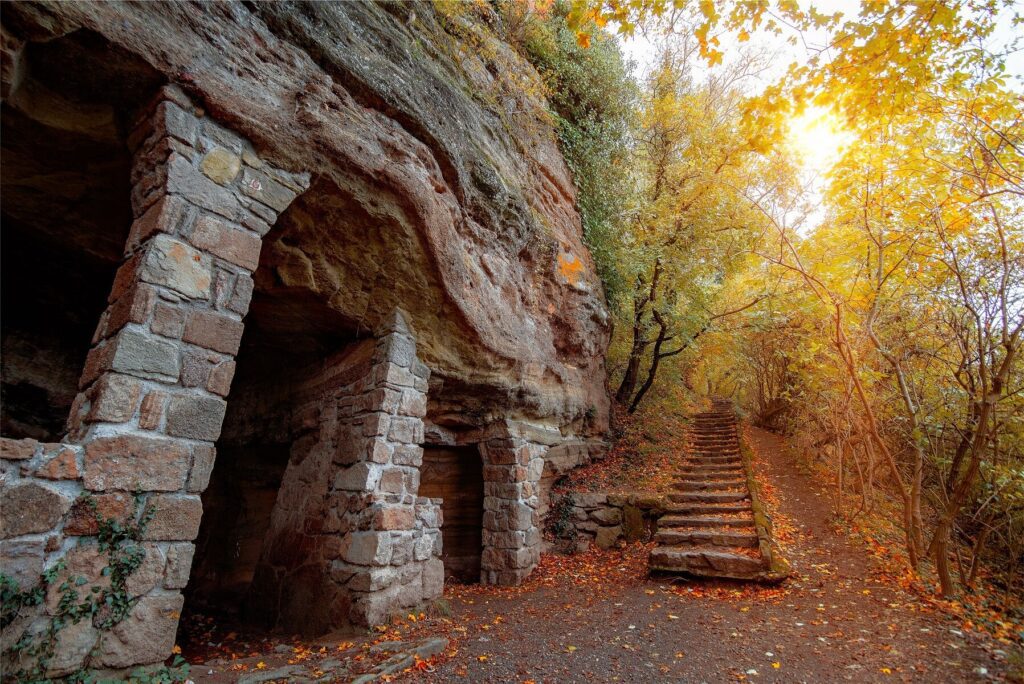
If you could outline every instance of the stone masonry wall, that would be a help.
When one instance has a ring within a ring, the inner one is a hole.
[[[199,495],[209,480],[226,403],[262,240],[278,215],[308,184],[308,177],[275,170],[261,161],[247,142],[210,120],[176,88],[167,87],[141,117],[128,141],[134,156],[132,203],[134,219],[125,253],[80,380],[80,392],[73,405],[64,444],[3,442],[2,559],[24,589],[40,567],[53,567],[62,558],[64,565],[45,601],[4,630],[4,653],[22,633],[43,630],[60,609],[55,587],[65,578],[80,578],[86,587],[107,583],[97,542],[97,516],[126,524],[147,517],[141,542],[146,557],[126,582],[132,605],[125,619],[103,631],[88,616],[64,627],[48,669],[52,677],[81,667],[122,668],[164,660],[172,648],[202,511]]]
[[[546,520],[546,528],[553,538],[552,547],[556,550],[569,553],[586,550],[593,544],[601,548],[612,548],[621,538],[631,541],[652,539],[657,530],[657,519],[663,514],[666,502],[662,496],[638,493],[577,492],[553,496]]]
[[[440,597],[443,589],[443,567],[441,563],[440,502],[418,497],[428,370],[415,356],[415,340],[398,312],[386,328],[342,357],[325,365],[315,403],[301,410],[312,429],[294,443],[251,592],[250,603],[269,625],[312,634],[343,624],[373,625],[383,622],[392,614]]]

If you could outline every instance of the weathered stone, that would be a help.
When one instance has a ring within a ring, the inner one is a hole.
[[[237,229],[218,219],[211,216],[202,216],[196,221],[188,240],[195,246],[227,261],[250,271],[255,271],[259,263],[259,256],[262,242],[259,235],[246,231]]]
[[[186,315],[184,310],[177,306],[163,302],[159,302],[155,305],[153,321],[150,328],[153,332],[168,338],[179,339],[182,335],[184,331]]]
[[[235,360],[229,360],[215,366],[211,371],[207,385],[207,390],[223,397],[227,397],[230,391],[231,383],[235,373],[236,365]]]
[[[86,420],[93,422],[105,422],[122,423],[128,421],[134,414],[141,392],[141,386],[139,380],[133,377],[115,374],[106,374],[97,383],[92,393],[92,404]]]
[[[244,329],[243,323],[229,316],[208,310],[194,310],[189,316],[183,335],[184,341],[223,353],[233,355],[237,353]]]
[[[224,306],[229,310],[244,316],[248,311],[252,295],[254,284],[252,279],[248,276],[243,275],[236,278],[230,295]]]
[[[166,554],[166,567],[164,575],[163,586],[168,589],[183,589],[188,583],[195,550],[194,543],[175,543],[169,545]]]
[[[46,542],[39,540],[27,541],[0,541],[0,566],[4,575],[13,580],[21,590],[27,590],[39,584],[43,566]]]
[[[184,599],[178,592],[174,594],[146,596],[140,599],[127,618],[102,635],[97,656],[100,665],[115,668],[126,668],[134,665],[158,662],[171,652]]]
[[[241,188],[244,194],[278,211],[283,211],[290,204],[296,193],[275,180],[258,171],[249,168],[245,168],[242,175]]]
[[[606,507],[597,509],[591,513],[591,517],[600,524],[608,526],[621,524],[622,520],[622,512],[620,508]]]
[[[606,549],[613,547],[621,536],[622,530],[621,526],[617,526],[611,527],[600,527],[596,530],[595,543],[599,548]]]
[[[423,430],[422,423],[418,418],[404,417],[394,417],[390,422],[388,439],[392,441],[409,444],[420,444],[423,440]]]
[[[64,527],[64,533],[68,535],[93,535],[99,532],[99,520],[114,521],[123,524],[127,523],[135,511],[135,503],[132,496],[123,492],[115,492],[108,494],[100,494],[84,498],[79,498],[73,503]]]
[[[110,586],[111,578],[109,572],[103,573],[109,567],[110,559],[106,553],[101,552],[96,542],[79,544],[71,548],[64,557],[65,563],[64,567],[58,571],[54,581],[48,585],[45,597],[45,604],[50,614],[57,614],[58,607],[65,598],[65,594],[70,593],[75,602],[80,602],[86,598],[94,595],[93,588],[101,590],[106,589]]]
[[[184,484],[190,461],[189,447],[174,440],[134,435],[95,438],[86,445],[84,483],[86,488],[93,491],[113,490],[142,491],[172,491],[180,489]]]
[[[142,378],[173,382],[179,378],[180,366],[177,346],[171,342],[158,338],[138,329],[126,328],[121,331],[116,338],[108,343],[113,348],[113,355],[110,364],[112,370]]]
[[[139,427],[148,430],[155,430],[159,428],[162,422],[164,409],[168,395],[164,392],[154,390],[147,393],[140,406]]]
[[[129,236],[127,246],[128,250],[132,250],[152,235],[158,233],[174,233],[177,229],[185,216],[186,203],[179,198],[164,196],[147,209],[144,214],[133,222]]]
[[[234,193],[211,180],[190,165],[188,160],[176,153],[171,153],[167,167],[167,191],[172,194],[182,196],[202,208],[230,219],[236,219],[240,214],[241,207]]]
[[[374,530],[408,530],[413,528],[415,518],[413,510],[409,507],[385,506],[375,513],[373,523]]]
[[[208,484],[215,463],[216,451],[212,445],[198,445],[193,448],[193,461],[191,470],[188,479],[187,488],[189,492],[204,492]]]
[[[71,499],[54,489],[34,481],[20,481],[0,489],[0,538],[5,539],[27,534],[46,532],[54,528],[71,506]]]
[[[380,481],[381,473],[379,466],[366,463],[357,463],[337,473],[334,484],[335,488],[350,491],[372,491]]]
[[[168,435],[201,440],[214,441],[219,437],[227,404],[223,399],[194,394],[175,394],[170,399],[167,410],[167,421],[166,430]]]
[[[440,559],[434,558],[426,562],[423,567],[422,576],[422,594],[424,599],[429,600],[438,598],[443,594],[444,578],[444,565]]]
[[[202,513],[202,504],[199,496],[189,495],[158,494],[150,497],[148,503],[153,515],[145,530],[146,540],[169,541],[191,541],[197,536]]]
[[[156,235],[146,247],[145,255],[139,270],[139,277],[146,282],[166,287],[192,299],[206,299],[209,295],[212,281],[211,260],[209,256],[174,238],[164,235]]]
[[[58,444],[46,445],[42,458],[47,459],[32,474],[36,477],[53,480],[74,480],[79,478],[81,474],[75,449],[69,446]]]
[[[0,437],[0,458],[8,460],[24,460],[32,458],[39,443],[37,440],[27,438],[23,439],[13,439],[4,437]]]
[[[200,169],[208,178],[221,185],[228,185],[237,177],[241,167],[241,160],[239,156],[221,147],[213,147],[203,158],[200,164]]]
[[[88,617],[84,617],[76,622],[70,622],[57,632],[53,656],[48,662],[46,673],[47,678],[58,678],[72,673],[81,668],[97,643],[99,632]]]
[[[154,544],[143,544],[144,556],[139,566],[126,580],[125,589],[132,598],[146,594],[155,587],[161,585],[163,580],[166,557],[162,549]]]
[[[387,565],[391,558],[391,542],[390,535],[386,532],[357,532],[346,536],[343,555],[345,561],[358,565],[375,565],[380,566]]]

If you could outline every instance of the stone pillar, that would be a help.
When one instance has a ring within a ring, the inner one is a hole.
[[[483,548],[481,560],[481,582],[485,584],[517,585],[531,573],[539,561],[542,537],[541,528],[539,485],[544,467],[544,457],[550,445],[561,439],[557,430],[510,421],[506,421],[489,426],[486,439],[479,444],[484,466],[484,485]]]
[[[91,668],[125,668],[162,661],[170,654],[183,601],[181,591],[187,582],[202,510],[200,495],[208,483],[243,328],[262,240],[282,210],[308,185],[308,178],[276,170],[259,159],[247,142],[202,115],[180,90],[167,86],[140,119],[128,140],[134,156],[131,199],[134,216],[124,258],[94,337],[68,423],[68,451],[47,444],[23,462],[18,487],[31,494],[40,487],[54,490],[58,511],[46,542],[48,568],[64,557],[67,576],[95,583],[103,562],[97,560],[95,512],[107,518],[150,517],[140,541],[147,559],[127,583],[135,606],[121,623],[99,632],[88,619],[64,627],[72,643],[63,648],[58,672],[70,672],[84,665]],[[30,479],[55,474],[64,479],[58,484],[31,485]],[[47,611],[57,610],[57,599],[46,601]]]
[[[391,614],[418,606],[441,595],[443,588],[439,502],[418,497],[428,370],[416,357],[416,343],[401,313],[396,311],[374,339],[361,344],[324,370],[321,382],[326,385],[316,410],[317,431],[309,440],[296,442],[278,497],[249,600],[272,627],[319,634],[342,624],[374,625],[384,622]]]

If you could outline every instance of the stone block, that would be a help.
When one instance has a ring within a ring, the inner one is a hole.
[[[151,508],[153,515],[144,532],[145,539],[157,541],[193,541],[198,534],[202,511],[201,499],[195,495],[160,494],[151,496],[147,504],[147,509]]]
[[[166,565],[163,580],[163,586],[168,589],[183,589],[188,583],[195,550],[194,544],[187,542],[169,544],[166,554]]]
[[[86,420],[90,422],[100,422],[123,423],[128,421],[133,416],[141,394],[141,382],[136,378],[129,376],[107,373],[97,382],[91,393],[92,403]]]
[[[46,543],[41,540],[30,540],[28,541],[0,541],[0,566],[4,575],[13,580],[21,590],[27,590],[39,584],[43,567]]]
[[[401,415],[421,418],[425,416],[427,411],[427,402],[424,394],[413,389],[407,389],[402,392],[401,399],[398,411]]]
[[[399,334],[390,334],[378,341],[375,357],[375,361],[380,362],[387,361],[403,368],[411,369],[416,357],[416,344],[414,339],[408,336]]]
[[[384,566],[389,564],[391,559],[391,538],[389,532],[354,532],[347,535],[343,543],[343,552],[342,557],[345,561],[357,565],[372,566]]]
[[[585,508],[595,508],[607,504],[607,493],[576,493],[573,495],[575,505]]]
[[[59,678],[73,673],[82,667],[95,646],[99,637],[99,632],[88,618],[83,618],[76,622],[70,622],[57,632],[53,657],[47,662],[46,678]]]
[[[256,270],[259,264],[259,258],[262,242],[260,236],[251,232],[235,228],[220,220],[211,216],[206,215],[199,218],[195,223],[189,236],[189,240],[194,246],[251,272]]]
[[[422,422],[419,418],[403,417],[399,417],[395,416],[390,422],[388,437],[390,441],[411,444],[420,444],[423,440],[423,427]]]
[[[623,518],[621,509],[612,507],[597,508],[590,514],[592,519],[603,525],[617,525],[621,523]]]
[[[91,501],[83,498],[77,499],[72,505],[63,530],[65,535],[94,535],[99,532],[99,519],[114,521],[125,524],[131,519],[135,509],[134,497],[124,492],[115,492],[108,494],[100,494],[90,497]]]
[[[386,413],[382,412],[375,412],[367,415],[362,418],[362,435],[369,437],[385,437],[388,433],[390,416]]]
[[[595,543],[599,548],[606,549],[613,547],[622,535],[622,527],[618,525],[611,527],[600,527],[596,530]]]
[[[165,235],[157,235],[146,245],[143,259],[139,269],[139,278],[145,282],[166,287],[192,299],[202,300],[209,297],[212,283],[212,264],[211,257],[176,239]]]
[[[353,603],[350,617],[353,623],[358,625],[369,626],[384,624],[397,610],[397,588],[393,586],[385,590],[359,596]]]
[[[135,665],[159,662],[166,658],[173,648],[178,623],[184,599],[180,593],[165,595],[153,595],[142,597],[124,620],[102,635],[97,656],[98,664],[113,668],[127,668]]]
[[[207,310],[193,310],[189,315],[182,338],[184,341],[225,354],[236,355],[238,350],[244,329],[244,324],[239,320],[218,312]]]
[[[375,490],[381,479],[381,469],[379,465],[366,463],[356,463],[338,473],[335,478],[334,487],[339,490],[368,492]]]
[[[26,460],[32,458],[39,444],[37,440],[28,438],[20,439],[16,439],[0,437],[0,458],[7,460]]]
[[[172,440],[134,435],[121,435],[97,438],[86,444],[84,461],[85,467],[84,485],[91,491],[115,490],[136,491],[175,491],[183,486],[188,471],[190,456],[188,447]]]
[[[211,370],[207,386],[207,390],[222,397],[227,397],[230,391],[231,384],[236,368],[236,362],[232,359],[218,364]]]
[[[0,488],[0,538],[6,539],[23,535],[47,532],[53,529],[60,521],[71,506],[72,502],[70,498],[59,491],[50,487],[34,481],[20,481]]]
[[[92,588],[105,589],[110,586],[111,577],[103,572],[109,565],[110,560],[108,555],[100,551],[98,544],[90,541],[70,548],[64,556],[64,566],[57,574],[53,582],[48,585],[45,597],[45,604],[49,614],[57,614],[59,605],[64,601],[65,591],[62,587],[69,579],[70,589],[69,594],[73,595],[75,601],[80,602],[94,593]]]
[[[173,436],[210,441],[216,441],[220,434],[227,403],[223,399],[196,394],[175,394],[170,399],[167,410],[167,418],[166,433]]]
[[[379,490],[387,493],[400,494],[404,491],[405,475],[402,468],[397,467],[383,469],[379,485]]]
[[[392,462],[396,465],[400,465],[416,467],[421,467],[423,460],[423,447],[409,444],[400,444],[393,447]]]
[[[137,597],[146,594],[155,587],[162,585],[166,561],[165,552],[156,544],[148,543],[143,545],[144,556],[139,566],[126,580],[125,589],[130,597]]]
[[[186,204],[181,198],[169,196],[163,196],[145,211],[143,215],[135,220],[131,227],[126,247],[129,251],[133,250],[151,236],[158,233],[171,234],[176,232],[186,218]]]
[[[108,343],[113,352],[109,367],[115,371],[143,378],[169,382],[178,381],[180,370],[179,351],[177,345],[157,337],[146,331],[133,328],[124,328],[116,338]]]
[[[97,342],[113,335],[130,323],[144,324],[148,321],[157,301],[157,289],[150,285],[132,279],[124,292],[119,294],[114,298],[102,317],[93,341]],[[115,279],[114,292],[118,289],[118,281],[128,265],[118,272],[118,278]],[[134,271],[130,274],[134,279]]]
[[[429,559],[433,554],[433,550],[434,540],[432,535],[422,535],[414,540],[413,559],[416,561],[423,561]]]
[[[390,462],[392,457],[392,447],[386,440],[379,439],[373,439],[368,448],[369,449],[368,460],[373,463],[382,464],[386,464]]]
[[[241,160],[240,156],[218,145],[205,154],[200,164],[200,170],[209,178],[220,185],[229,185],[238,175],[241,169]]]
[[[190,164],[188,160],[176,153],[172,153],[168,159],[166,189],[169,194],[182,196],[194,204],[226,218],[234,220],[240,216],[242,208],[233,192],[218,184],[201,173]]]
[[[370,592],[380,591],[389,587],[398,579],[399,573],[397,569],[393,567],[366,568],[361,566],[347,566],[355,570],[346,587],[353,591]]]
[[[201,444],[193,447],[193,457],[192,466],[188,477],[187,488],[188,492],[204,492],[207,486],[215,463],[216,451],[214,446],[209,444]]]
[[[244,316],[248,311],[253,291],[254,283],[251,277],[244,275],[239,275],[234,282],[230,295],[224,305],[229,310]]]
[[[385,505],[374,513],[373,522],[373,528],[376,530],[413,530],[415,519],[414,511],[411,507],[391,505]]]
[[[162,422],[164,409],[168,396],[166,392],[154,390],[148,392],[142,401],[139,414],[139,427],[146,430],[158,430]]]
[[[31,474],[35,477],[52,480],[76,480],[81,476],[76,449],[70,446],[59,444],[49,444],[44,446],[42,457],[43,463]]]
[[[391,565],[405,569],[408,563],[412,561],[415,540],[409,532],[397,532],[391,535]]]
[[[297,193],[264,174],[251,168],[245,167],[242,176],[241,189],[244,194],[280,212],[287,208]]]
[[[151,324],[151,330],[158,335],[174,339],[179,339],[184,331],[186,316],[186,312],[178,306],[164,302],[159,302],[155,304],[153,320]]]

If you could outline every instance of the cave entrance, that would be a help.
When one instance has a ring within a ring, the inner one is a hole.
[[[0,149],[3,243],[0,271],[0,307],[3,313],[0,371],[2,386],[0,432],[9,437],[29,437],[48,442],[60,441],[77,390],[81,370],[123,254],[133,217],[131,206],[131,155],[125,142],[136,111],[162,86],[163,78],[141,59],[114,46],[96,34],[82,30],[48,42],[30,44],[14,57],[16,64],[0,116]]]
[[[214,615],[258,627],[273,626],[274,616],[253,612],[253,580],[267,546],[273,519],[294,497],[282,492],[287,470],[304,461],[317,441],[322,424],[318,390],[323,383],[327,359],[337,359],[360,347],[356,324],[328,306],[322,297],[309,289],[282,283],[274,250],[265,246],[280,241],[286,242],[297,217],[307,216],[310,191],[294,200],[265,238],[260,264],[254,275],[254,287],[221,434],[216,444],[217,457],[209,484],[202,496],[203,514],[189,583],[186,590],[186,630],[195,614]],[[300,539],[292,539],[290,552],[300,566],[307,550]],[[315,496],[320,483],[309,482],[308,496]]]
[[[467,583],[479,582],[481,569],[484,484],[482,459],[477,445],[455,446],[424,445],[420,484],[420,496],[442,499],[442,556],[446,579]]]

